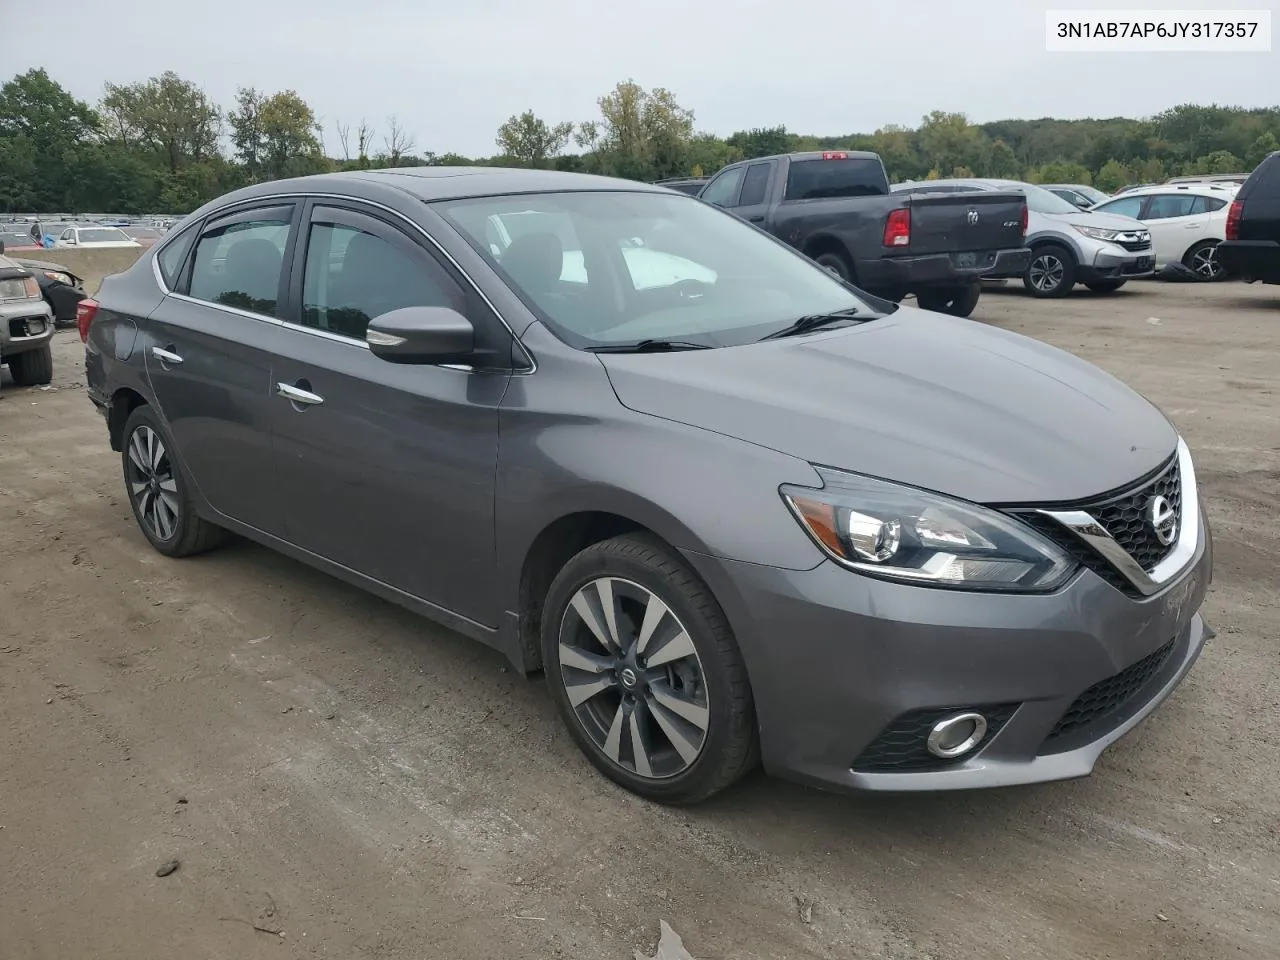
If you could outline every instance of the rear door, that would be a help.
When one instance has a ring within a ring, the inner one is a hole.
[[[1187,192],[1163,192],[1149,195],[1141,218],[1150,230],[1156,260],[1159,265],[1180,262],[1185,252],[1193,245],[1207,235],[1208,218],[1204,212],[1196,213],[1198,196]]]
[[[302,549],[480,623],[496,626],[494,501],[498,442],[498,406],[511,376],[509,363],[498,369],[394,364],[378,358],[366,347],[365,334],[369,320],[391,310],[416,305],[453,307],[473,319],[479,343],[510,358],[511,336],[468,285],[419,235],[406,232],[397,221],[356,203],[310,203],[294,261],[290,319],[273,374],[270,400],[279,480],[286,495],[288,539]]]
[[[296,226],[297,204],[274,201],[271,205],[238,210],[205,223],[181,269],[175,288],[145,323],[142,341],[148,380],[162,416],[197,489],[212,508],[220,514],[277,536],[282,532],[282,515],[276,486],[269,421],[271,355],[280,344],[282,328],[278,315],[287,290],[285,255]],[[173,253],[176,245],[161,254]]]

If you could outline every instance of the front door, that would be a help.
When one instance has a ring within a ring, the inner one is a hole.
[[[756,225],[763,226],[769,206],[768,188],[772,179],[773,161],[764,161],[748,165],[736,200],[729,208],[738,216]]]
[[[277,536],[282,532],[282,515],[275,482],[269,420],[271,359],[283,336],[283,327],[276,315],[287,291],[283,265],[296,214],[296,204],[279,204],[239,211],[206,224],[177,275],[175,292],[167,296],[145,324],[144,357],[149,383],[173,441],[201,496],[220,514]]]
[[[326,206],[310,205],[294,263],[288,343],[276,361],[272,377],[272,408],[278,475],[287,505],[288,540],[305,550],[485,625],[496,625],[494,500],[498,444],[498,411],[511,371],[391,363],[374,356],[364,343],[369,320],[394,309],[416,305],[454,307],[477,323],[477,337],[506,336],[505,357],[511,356],[510,338],[491,314],[485,317],[456,276],[417,238],[359,204]]]

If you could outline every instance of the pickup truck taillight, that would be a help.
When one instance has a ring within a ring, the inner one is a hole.
[[[1236,199],[1231,202],[1228,212],[1225,228],[1225,239],[1234,241],[1239,239],[1239,231],[1243,205],[1241,199]]]
[[[883,236],[883,245],[887,247],[909,247],[911,226],[910,211],[907,207],[891,211],[886,221]]]
[[[78,303],[76,311],[76,318],[78,330],[82,342],[86,342],[91,324],[94,319],[99,308],[99,302],[91,298],[85,298]]]
[[[1024,240],[1029,228],[1029,208],[1025,203],[1021,210],[1021,227]]]

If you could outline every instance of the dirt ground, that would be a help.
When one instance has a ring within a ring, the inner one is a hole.
[[[170,561],[153,552],[134,525],[103,424],[83,394],[80,342],[73,331],[58,334],[55,388],[0,390],[0,960],[359,958],[630,958],[638,947],[651,953],[665,918],[695,958],[791,958],[1189,960],[1275,957],[1280,937],[1280,510],[1280,288],[1144,284],[1042,304],[1010,290],[985,294],[974,318],[1042,338],[1101,364],[1162,405],[1191,443],[1216,536],[1217,572],[1206,614],[1219,633],[1184,686],[1149,721],[1110,750],[1089,780],[955,796],[837,797],[754,776],[726,796],[692,811],[662,809],[629,796],[594,774],[563,732],[540,680],[518,678],[496,654],[262,548],[242,543],[194,560]],[[157,867],[178,859],[178,871],[158,879]]]

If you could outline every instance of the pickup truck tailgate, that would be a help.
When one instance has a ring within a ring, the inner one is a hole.
[[[910,256],[939,253],[982,252],[1022,247],[1024,243],[1024,210],[1026,202],[1024,195],[1018,192],[974,192],[935,194],[908,194],[907,201],[911,217],[910,242],[903,252]]]

